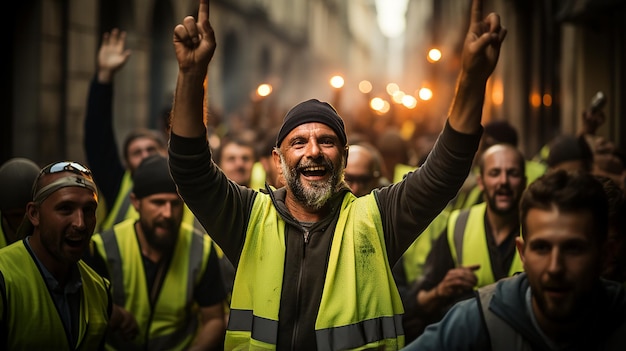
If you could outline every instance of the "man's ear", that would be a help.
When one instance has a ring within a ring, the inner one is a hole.
[[[279,175],[282,176],[283,176],[283,170],[281,166],[281,160],[277,150],[275,149],[273,150],[272,151],[272,158],[274,166],[277,170]]]
[[[525,265],[524,247],[525,245],[523,238],[520,236],[519,236],[515,238],[516,247],[521,260],[524,265]]]
[[[483,192],[485,191],[484,186],[483,180],[483,176],[482,173],[479,173],[476,178],[477,185],[479,189]]]
[[[133,192],[132,191],[129,195],[131,203],[136,211],[139,212],[140,204],[140,199],[137,198]]]
[[[33,202],[29,202],[27,205],[26,210],[26,215],[33,226],[38,226],[40,221],[40,214],[39,205]]]

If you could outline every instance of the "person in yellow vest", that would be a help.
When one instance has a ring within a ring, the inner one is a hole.
[[[383,169],[384,165],[380,153],[375,146],[365,142],[349,145],[347,161],[344,171],[344,178],[354,195],[358,197],[368,194],[371,190],[390,184],[383,175]]]
[[[205,109],[203,83],[216,46],[215,36],[209,21],[209,2],[200,0],[197,20],[190,15],[174,28],[173,40],[179,68],[173,104],[169,149],[170,172],[182,197],[237,269],[230,308],[230,315],[224,349],[285,350],[322,350],[377,349],[396,350],[405,345],[402,324],[403,306],[392,276],[391,267],[419,234],[453,197],[468,173],[481,136],[481,120],[485,85],[498,60],[500,46],[506,34],[498,15],[493,13],[483,18],[481,1],[474,0],[470,27],[465,40],[461,70],[456,97],[450,109],[450,115],[428,160],[417,172],[413,172],[401,181],[357,198],[350,191],[343,178],[348,149],[344,121],[331,105],[314,98],[297,104],[288,111],[277,136],[273,159],[287,185],[265,193],[241,186],[228,179],[212,160],[203,113]]]
[[[498,143],[507,143],[517,147],[518,145],[518,136],[517,131],[507,120],[495,120],[488,123],[484,126],[484,133],[475,160],[477,163],[480,158],[482,153],[489,147]],[[476,179],[478,176],[479,169],[476,165],[472,170],[456,197],[451,202],[448,208],[449,210],[464,209],[481,202],[485,199],[484,198],[480,188],[476,183]],[[544,163],[527,159],[525,162],[525,170],[527,185],[545,173],[548,167]]]
[[[107,338],[107,349],[124,350],[164,349],[171,350],[195,350],[218,349],[223,342],[225,330],[224,317],[224,304],[226,296],[220,270],[217,253],[209,236],[182,221],[183,215],[183,203],[170,176],[166,157],[154,155],[144,159],[134,173],[133,178],[132,204],[139,214],[139,219],[129,219],[117,224],[113,228],[94,235],[95,251],[106,263],[107,271],[101,274],[110,277],[114,301],[125,313],[126,320],[119,332],[111,333]],[[138,332],[132,335],[133,321],[138,326]]]
[[[84,146],[87,160],[99,189],[104,205],[99,214],[97,231],[108,229],[127,218],[137,218],[137,215],[130,203],[129,194],[132,188],[132,174],[142,160],[147,156],[158,153],[166,155],[165,134],[159,131],[143,128],[134,129],[126,134],[122,147],[123,160],[121,161],[114,130],[113,105],[113,96],[114,76],[124,65],[128,60],[131,54],[130,50],[126,48],[126,32],[114,28],[109,32],[105,32],[102,37],[102,41],[97,54],[97,70],[89,88],[85,121],[84,126]]]
[[[626,350],[626,292],[620,283],[601,278],[602,264],[606,253],[609,205],[601,185],[589,172],[557,170],[547,173],[529,185],[520,202],[521,236],[516,239],[516,245],[525,271],[478,289],[474,298],[457,303],[441,321],[428,327],[420,337],[406,347],[404,351],[443,350],[469,351],[474,350],[512,351],[527,350],[575,350],[616,351]]]
[[[29,159],[21,157],[17,157],[8,160],[1,165],[0,170],[0,248],[7,246],[12,243],[21,239],[17,234],[17,230],[25,215],[27,203],[32,200],[32,186],[39,173],[40,168],[36,163]]]
[[[65,161],[50,164],[42,169],[34,184],[31,200],[26,206],[26,215],[18,231],[24,238],[0,250],[0,350],[102,350],[108,325],[112,312],[112,300],[108,281],[99,275],[80,259],[90,242],[96,223],[96,211],[98,204],[97,190],[89,169],[76,162]]]
[[[520,199],[526,186],[524,157],[518,149],[508,144],[497,144],[485,150],[478,163],[480,171],[477,181],[484,195],[484,202],[464,210],[456,210],[450,213],[447,227],[434,244],[428,256],[424,269],[424,276],[416,282],[412,292],[415,297],[415,306],[407,307],[406,318],[414,318],[421,322],[414,324],[414,330],[405,330],[407,337],[417,337],[426,326],[440,320],[447,311],[454,303],[472,296],[474,289],[481,287],[522,270],[521,262],[515,248],[515,241],[520,232],[518,212]]]

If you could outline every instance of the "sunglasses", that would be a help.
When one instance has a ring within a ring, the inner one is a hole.
[[[61,161],[63,162],[58,162],[50,164],[46,166],[41,170],[40,175],[47,174],[52,174],[62,172],[71,172],[80,175],[86,175],[91,176],[91,171],[87,167],[82,165],[79,163],[72,161]]]
[[[92,173],[88,168],[76,162],[70,161],[63,161],[50,164],[46,166],[41,170],[37,179],[34,183],[32,191],[33,195],[33,201],[40,203],[48,197],[53,192],[63,187],[72,186],[77,186],[87,188],[97,193],[97,189],[92,179]],[[54,173],[69,172],[78,176],[60,178],[38,190],[38,185],[40,180],[43,175],[56,174]]]

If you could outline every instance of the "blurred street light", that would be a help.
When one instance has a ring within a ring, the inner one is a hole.
[[[336,75],[330,78],[330,85],[334,88],[339,89],[343,87],[345,82],[344,81],[343,77],[339,76],[340,75]]]
[[[264,83],[259,85],[256,91],[258,96],[262,97],[266,97],[269,96],[272,92],[272,86],[269,84]]]
[[[431,48],[433,49],[429,50],[427,57],[428,62],[433,63],[438,61],[441,59],[442,55],[441,51],[435,48]]]
[[[373,88],[371,82],[370,82],[366,80],[362,80],[359,84],[358,87],[360,92],[364,94],[367,94],[371,92]]]
[[[424,87],[419,90],[418,93],[419,98],[424,101],[427,101],[433,98],[433,93],[431,89],[427,88]]]

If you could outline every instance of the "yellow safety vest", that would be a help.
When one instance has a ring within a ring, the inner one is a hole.
[[[2,226],[1,221],[2,215],[0,211],[0,248],[2,248],[8,246],[7,240],[3,229]]]
[[[82,282],[78,332],[78,337],[75,347],[73,341],[68,341],[68,334],[37,265],[22,240],[0,250],[0,271],[4,277],[4,285],[1,284],[0,315],[3,324],[8,327],[7,344],[0,346],[10,350],[97,350],[104,338],[109,318],[109,282],[100,276],[82,261],[77,263]]]
[[[478,279],[476,288],[488,285],[495,281],[491,264],[486,235],[484,219],[486,208],[486,203],[482,203],[473,206],[465,210],[455,210],[450,215],[447,233],[449,246],[456,266],[465,266],[469,265],[480,264],[480,268],[474,272]],[[516,250],[509,272],[509,277],[524,270],[521,260]]]
[[[104,231],[110,229],[116,224],[126,219],[134,218],[135,219],[140,217],[134,208],[130,203],[130,199],[129,195],[133,188],[133,183],[130,171],[126,170],[122,179],[119,191],[112,208],[103,221],[99,226],[99,231]]]
[[[374,196],[368,195],[358,198],[349,192],[344,198],[332,241],[327,272],[318,315],[315,327],[317,336],[318,348],[324,350],[378,348],[388,350],[396,350],[404,346],[404,333],[402,325],[403,306],[393,278],[387,256],[380,215]],[[225,343],[225,350],[275,350],[278,332],[278,318],[282,286],[285,255],[285,223],[277,212],[268,195],[259,193],[255,199],[235,280],[231,304],[231,313]]]
[[[154,305],[150,306],[150,294],[148,290],[141,252],[134,227],[136,220],[128,219],[116,225],[110,230],[94,235],[93,240],[100,255],[104,257],[111,276],[113,299],[115,304],[122,306],[134,316],[140,329],[139,335],[131,342],[115,338],[115,333],[107,338],[107,349],[133,350],[154,349],[183,350],[189,347],[195,336],[198,326],[198,321],[193,297],[194,289],[206,269],[212,241],[207,235],[194,231],[193,227],[182,223],[171,261]]]
[[[409,284],[420,278],[423,274],[423,270],[427,257],[431,250],[433,244],[445,230],[450,212],[445,208],[416,239],[402,256],[402,263],[404,267],[406,280]]]

